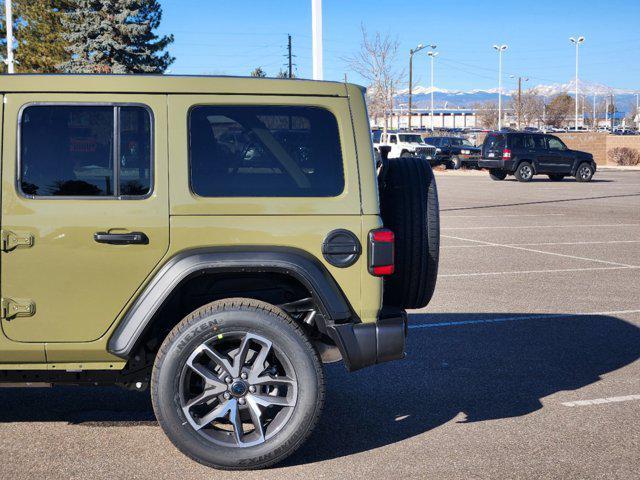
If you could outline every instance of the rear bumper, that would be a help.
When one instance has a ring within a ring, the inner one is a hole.
[[[383,308],[376,322],[352,324],[338,324],[328,327],[328,333],[340,350],[347,369],[352,372],[368,366],[404,358],[405,340],[407,333],[407,318],[405,310]]]
[[[477,162],[479,168],[504,170],[512,172],[514,168],[514,161],[512,160],[493,159],[483,158],[479,158]]]

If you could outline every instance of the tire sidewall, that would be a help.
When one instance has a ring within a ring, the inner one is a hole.
[[[168,437],[185,454],[206,465],[224,468],[254,467],[269,463],[275,458],[284,457],[306,437],[306,430],[314,423],[320,391],[320,381],[314,361],[315,352],[307,350],[294,328],[284,320],[268,312],[245,309],[212,311],[203,315],[170,340],[165,356],[159,358],[154,368],[152,394],[158,419]],[[202,343],[219,335],[234,331],[248,331],[262,336],[273,342],[274,346],[287,356],[295,372],[298,384],[297,401],[292,415],[280,431],[262,444],[245,448],[219,446],[208,441],[189,425],[180,405],[179,390],[182,368],[190,354]]]
[[[518,166],[515,175],[518,181],[523,182],[527,182],[531,181],[535,173],[533,170],[533,167],[531,163],[527,162],[521,162]],[[531,171],[531,175],[528,177],[523,177],[521,173],[523,168],[524,168],[527,167],[532,170]]]
[[[490,177],[494,180],[501,181],[507,178],[507,172],[498,170],[497,171],[491,170],[490,169],[489,175],[490,173]]]
[[[593,178],[594,172],[593,167],[589,164],[585,162],[578,166],[575,177],[578,182],[589,182]],[[581,170],[585,167],[589,168],[590,173],[589,177],[585,179],[581,175]]]

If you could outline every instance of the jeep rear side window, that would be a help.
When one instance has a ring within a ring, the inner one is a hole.
[[[35,197],[53,197],[60,196],[83,197],[137,197],[147,195],[151,190],[151,121],[148,109],[138,106],[88,105],[31,105],[23,109],[20,120],[19,185],[24,195]]]
[[[344,189],[343,163],[337,122],[333,114],[322,108],[298,106],[198,106],[191,109],[189,116],[189,141],[190,179],[192,191],[197,195],[205,197],[326,197],[339,195]]]

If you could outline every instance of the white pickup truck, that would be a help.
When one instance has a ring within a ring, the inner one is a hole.
[[[387,158],[399,158],[405,156],[422,156],[431,162],[435,161],[436,155],[436,147],[426,143],[421,135],[416,133],[390,132],[385,133],[381,131],[374,131],[372,134],[374,149],[379,152],[379,146],[387,146],[391,148]]]

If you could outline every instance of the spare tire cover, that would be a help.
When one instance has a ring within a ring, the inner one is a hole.
[[[439,240],[440,236],[438,195],[434,175],[429,162],[419,157],[390,159],[379,177],[381,214],[384,225],[395,233],[395,272],[384,279],[384,304],[407,309],[424,308],[429,302],[435,289],[439,257]]]

